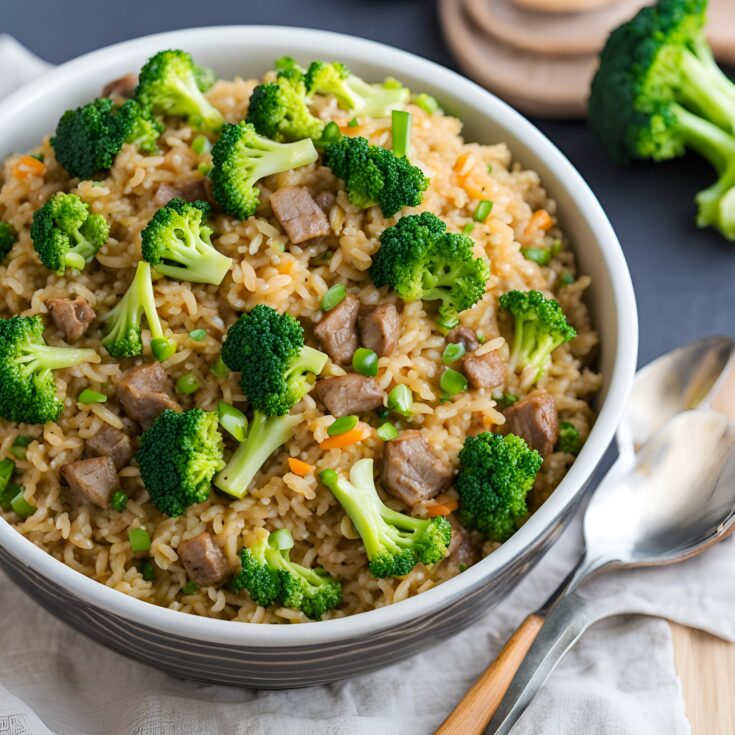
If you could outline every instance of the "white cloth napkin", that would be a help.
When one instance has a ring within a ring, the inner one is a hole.
[[[577,519],[539,565],[505,601],[468,630],[425,653],[377,673],[323,687],[281,692],[262,692],[204,685],[175,679],[104,649],[63,625],[28,598],[0,573],[0,733],[43,735],[205,735],[247,733],[262,735],[375,735],[426,735],[435,729],[529,611],[538,607],[574,564],[581,549],[580,525]],[[690,732],[674,667],[670,628],[661,619],[638,617],[617,618],[595,625],[570,652],[513,731],[519,735],[683,735]],[[595,595],[629,599],[632,609],[642,609],[735,641],[735,542],[731,538],[700,558],[669,568],[608,575],[595,582]],[[7,36],[0,36],[0,97],[43,71],[48,66]]]

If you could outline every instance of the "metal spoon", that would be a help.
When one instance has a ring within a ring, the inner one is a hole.
[[[686,409],[711,405],[723,411],[724,396],[735,393],[735,341],[726,337],[709,337],[676,349],[650,363],[638,372],[624,416],[616,436],[619,453],[618,460],[606,475],[606,482],[623,475],[635,465],[637,451],[667,422]],[[569,588],[572,581],[583,569],[583,559],[540,609],[526,617],[495,660],[481,676],[437,731],[437,735],[470,735],[481,732],[497,709],[514,675],[544,623],[547,614]],[[735,419],[735,410],[731,408],[731,414]]]

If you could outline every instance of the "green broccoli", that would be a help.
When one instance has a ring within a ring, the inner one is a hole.
[[[531,450],[523,439],[513,434],[503,436],[488,432],[484,432],[476,436],[468,436],[459,455],[460,464],[455,486],[459,494],[459,519],[466,527],[479,530],[486,539],[502,542],[511,536],[527,512],[526,495],[533,485],[542,463],[541,455],[535,450]]]
[[[292,143],[279,143],[258,135],[253,125],[243,121],[237,124],[226,124],[212,150],[212,169],[210,173],[215,199],[225,212],[239,219],[245,219],[255,212],[259,203],[259,190],[256,183],[264,177],[310,164],[317,160],[318,154],[310,138]]]
[[[546,372],[551,361],[551,354],[558,346],[571,340],[576,336],[576,330],[568,323],[565,315],[557,301],[545,298],[541,292],[532,290],[526,292],[514,290],[500,296],[500,306],[514,317],[514,332],[510,357],[510,363],[513,370],[522,370],[529,366],[535,369],[534,383]]]
[[[0,262],[4,259],[17,241],[17,234],[15,230],[9,222],[0,219]]]
[[[720,180],[697,196],[699,226],[713,226],[729,239],[735,239],[735,86],[716,65],[704,34],[706,0],[660,0],[656,6],[644,8],[630,21],[613,31],[602,53],[599,68],[592,84],[589,102],[589,119],[593,131],[615,161],[625,164],[635,159],[667,160],[682,155],[690,148],[706,158],[717,171]]]
[[[211,243],[212,230],[206,222],[211,209],[210,205],[204,201],[188,202],[176,197],[156,212],[142,233],[142,257],[159,272],[169,277],[187,281],[219,285],[231,267],[231,259],[217,251]]]
[[[406,206],[418,206],[421,202],[429,181],[418,167],[412,165],[406,157],[396,155],[391,151],[381,147],[369,144],[365,138],[343,136],[336,142],[326,147],[324,161],[334,174],[345,181],[346,189],[350,202],[357,207],[366,208],[379,204],[384,217],[391,217]]]
[[[121,131],[123,142],[131,144],[144,153],[150,154],[156,152],[158,139],[164,128],[163,124],[152,116],[149,110],[136,100],[127,100],[119,109],[117,113],[117,121]]]
[[[443,516],[427,519],[415,518],[391,509],[382,502],[375,488],[373,476],[373,459],[365,458],[355,463],[350,470],[349,481],[340,477],[334,469],[323,470],[319,477],[343,507],[361,538],[368,558],[370,571],[376,577],[396,577],[408,574],[417,563],[433,564],[442,560],[447,554],[452,532],[450,522]]]
[[[241,549],[242,570],[230,581],[230,587],[235,593],[245,588],[259,605],[266,606],[276,602],[284,606],[302,611],[309,618],[319,620],[324,613],[339,606],[342,600],[342,588],[340,583],[333,578],[323,568],[307,568],[290,560],[290,550],[293,546],[293,539],[288,529],[282,528],[260,539],[251,547]]]
[[[559,428],[559,436],[556,447],[556,451],[577,455],[581,449],[582,443],[579,431],[573,424],[567,421],[560,421]]]
[[[229,328],[222,350],[222,359],[230,370],[241,372],[241,386],[245,395],[252,406],[270,416],[286,414],[313,387],[315,376],[320,373],[327,361],[327,355],[313,348],[304,345],[303,328],[297,319],[288,313],[280,314],[274,309],[265,305],[257,305],[249,312],[243,315]]]
[[[103,215],[90,214],[88,205],[76,195],[58,192],[40,208],[34,212],[30,232],[34,247],[38,254],[43,265],[61,275],[67,267],[81,271],[107,241],[109,234],[109,227]]]
[[[47,346],[43,337],[44,325],[39,315],[29,317],[15,316],[8,319],[0,319],[0,417],[19,423],[41,424],[58,419],[64,404],[57,398],[53,371],[78,365],[82,363],[96,363],[101,360],[96,350]]]
[[[145,314],[152,339],[152,347],[156,353],[158,345],[168,345],[169,350],[175,351],[175,342],[165,339],[156,308],[151,275],[150,264],[141,260],[137,266],[135,275],[131,284],[119,302],[112,310],[102,317],[102,320],[109,323],[106,336],[100,341],[111,356],[118,357],[133,357],[141,354],[143,347],[141,336],[141,316]]]
[[[459,312],[470,308],[483,297],[489,273],[488,262],[473,255],[474,243],[467,235],[447,232],[445,223],[430,212],[426,212],[416,215],[409,215],[400,219],[397,224],[382,231],[380,248],[373,258],[370,275],[377,288],[388,284],[404,301],[440,300],[439,314],[441,326],[449,329],[457,325]]]
[[[372,117],[388,117],[393,109],[400,109],[409,101],[410,90],[404,87],[400,87],[367,83],[355,75],[343,64],[336,62],[329,63],[320,61],[311,62],[305,76],[306,90],[311,94],[334,95],[342,108],[352,111],[356,114]]]
[[[217,80],[215,72],[211,68],[200,66],[194,63],[194,76],[197,86],[202,93],[206,92],[214,85]]]
[[[167,408],[160,414],[151,427],[142,434],[136,458],[140,468],[141,478],[154,506],[160,512],[170,516],[181,516],[190,505],[206,501],[210,493],[210,483],[215,473],[223,467],[223,441],[218,429],[218,420],[216,412],[206,412],[199,409],[194,409],[180,413]]]
[[[157,53],[149,59],[140,71],[136,97],[142,105],[157,114],[185,117],[193,128],[207,132],[217,132],[223,124],[223,116],[205,97],[199,86],[203,79],[201,68],[197,67],[188,53],[180,50],[166,50]]]
[[[250,97],[246,121],[252,124],[259,134],[280,142],[300,140],[306,138],[317,140],[321,137],[326,123],[312,115],[309,109],[305,85],[301,77],[284,73],[279,75],[275,82],[260,84],[253,91]]]

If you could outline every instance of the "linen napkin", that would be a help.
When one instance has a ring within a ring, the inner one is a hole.
[[[18,590],[0,574],[0,735],[205,735],[244,733],[256,735],[375,735],[423,735],[433,732],[528,612],[537,608],[568,572],[581,552],[581,526],[577,518],[551,551],[506,600],[468,630],[422,654],[382,671],[326,686],[279,692],[245,690],[181,681],[113,653],[69,629]],[[627,616],[604,621],[594,626],[566,657],[513,730],[519,735],[684,735],[690,732],[674,664],[669,625],[656,617]],[[729,539],[701,557],[670,568],[611,574],[595,582],[594,595],[628,599],[631,606],[735,641],[735,540]],[[0,97],[44,71],[48,66],[11,38],[0,35]]]

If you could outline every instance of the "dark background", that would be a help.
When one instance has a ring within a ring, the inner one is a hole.
[[[628,169],[617,168],[606,158],[584,123],[532,120],[556,143],[585,177],[604,206],[619,237],[629,264],[638,300],[641,333],[639,359],[641,365],[670,348],[703,335],[718,333],[735,336],[735,243],[729,243],[713,231],[699,231],[695,226],[693,196],[716,178],[707,165],[694,157],[658,165],[641,165]],[[57,64],[91,50],[140,35],[194,26],[237,24],[275,24],[313,27],[361,36],[399,47],[453,68],[457,68],[443,40],[433,0],[127,0],[1,0],[0,31],[10,33],[44,59]]]

